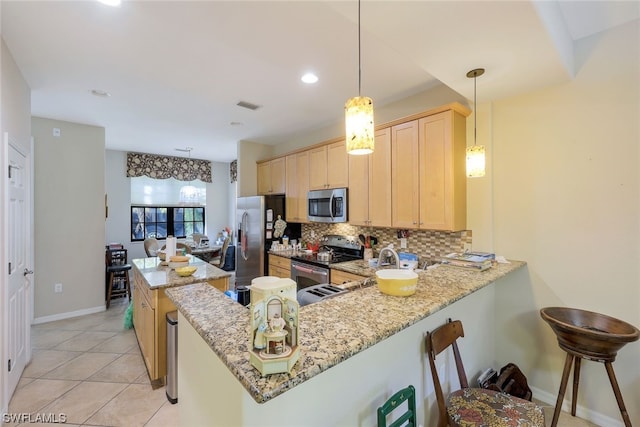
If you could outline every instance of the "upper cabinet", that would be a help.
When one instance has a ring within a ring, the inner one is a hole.
[[[257,186],[259,195],[284,194],[286,185],[286,174],[285,157],[281,157],[269,161],[258,163],[257,168]]]
[[[385,128],[377,131],[375,135],[375,147],[374,152],[368,155],[349,155],[349,223],[353,225],[391,227],[391,134],[391,128]]]
[[[347,187],[349,184],[348,156],[346,152],[345,140],[325,145],[308,150],[309,154],[309,190],[317,190]]]
[[[290,222],[307,222],[307,193],[309,189],[309,155],[308,151],[304,151],[286,156],[286,220]]]
[[[465,162],[466,136],[466,119],[464,115],[454,110],[447,110],[442,112],[394,126],[391,130],[392,172],[392,226],[396,228],[412,228],[455,231],[466,229],[466,185]]]

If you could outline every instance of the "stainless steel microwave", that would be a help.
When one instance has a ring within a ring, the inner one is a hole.
[[[308,220],[312,222],[334,223],[347,222],[347,188],[339,188],[337,189],[308,191]]]

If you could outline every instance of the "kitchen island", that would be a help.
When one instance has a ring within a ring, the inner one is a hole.
[[[177,287],[199,282],[203,282],[207,286],[216,288],[224,292],[228,289],[230,274],[195,257],[190,257],[189,264],[198,268],[191,276],[181,277],[177,273],[158,257],[152,257],[132,260],[133,268],[133,301],[134,305],[133,322],[137,339],[151,380],[162,385],[166,372],[166,324],[165,317],[167,312],[176,310],[175,305],[166,297],[165,288]]]
[[[428,426],[437,413],[428,366],[424,354],[424,334],[445,322],[448,317],[462,320],[466,331],[461,350],[468,376],[472,378],[487,367],[495,365],[494,352],[495,295],[499,287],[513,287],[527,282],[518,275],[525,262],[513,261],[508,264],[498,264],[483,273],[444,265],[420,274],[416,295],[408,297],[393,297],[382,294],[376,287],[352,287],[353,291],[301,308],[299,329],[300,359],[290,372],[263,377],[249,363],[249,311],[210,287],[199,284],[166,290],[167,294],[179,310],[178,388],[181,425],[303,425],[307,426],[374,425],[376,408],[398,390],[412,383],[416,388],[419,420]],[[450,379],[449,373],[450,362],[440,367],[446,380]]]

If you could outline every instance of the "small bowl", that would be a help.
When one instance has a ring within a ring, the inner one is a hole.
[[[183,267],[179,267],[175,269],[176,273],[180,276],[182,277],[186,277],[191,275],[197,270],[197,266],[185,266]]]

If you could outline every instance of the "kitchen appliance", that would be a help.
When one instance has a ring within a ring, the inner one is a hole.
[[[274,226],[279,217],[286,221],[285,212],[285,195],[273,195],[271,196],[257,196],[241,197],[237,199],[236,210],[236,216],[238,227],[236,251],[236,286],[248,286],[254,278],[264,276],[268,271],[268,256],[267,252],[271,246],[273,241],[280,241],[279,238],[274,238]],[[299,240],[301,233],[301,224],[288,222],[283,234],[289,238]]]
[[[311,286],[298,291],[297,296],[297,300],[300,306],[304,306],[310,304],[348,292],[347,290],[330,284],[321,284],[319,285]]]
[[[340,235],[327,235],[320,239],[320,252],[314,253],[302,253],[291,257],[291,277],[296,283],[298,292],[304,289],[312,286],[330,283],[330,265],[342,262],[363,259],[363,248],[355,237],[344,236]]]
[[[308,204],[308,220],[313,222],[332,223],[336,223],[347,222],[347,188],[336,188],[338,189],[319,190],[309,191],[307,196]]]

